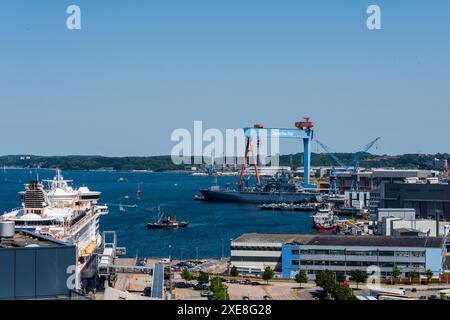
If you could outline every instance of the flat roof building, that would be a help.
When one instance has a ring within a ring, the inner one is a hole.
[[[416,214],[416,218],[435,219],[437,215],[440,220],[450,220],[450,184],[436,183],[385,183],[380,188],[379,208],[408,208],[415,209]]]
[[[71,293],[70,283],[71,277],[75,277],[76,257],[76,250],[75,245],[70,245],[60,241],[30,232],[22,231],[8,237],[0,237],[0,300],[65,298],[69,297]]]
[[[436,177],[438,175],[438,171],[429,170],[399,169],[374,169],[370,170],[364,170],[359,173],[359,189],[362,191],[372,191],[378,189],[382,183],[387,183],[402,182],[403,180],[413,178],[419,180],[425,180],[428,178]],[[353,177],[352,172],[341,172],[337,178],[337,186],[339,190],[347,190],[351,189]]]
[[[237,267],[241,273],[260,273],[268,266],[281,273],[283,278],[292,278],[301,269],[305,269],[310,279],[314,279],[317,272],[327,269],[347,276],[350,270],[357,269],[366,271],[369,266],[378,266],[381,277],[388,277],[394,268],[398,267],[403,275],[407,272],[412,271],[424,272],[430,268],[436,276],[441,273],[446,250],[444,237],[412,237],[406,236],[396,237],[374,236],[309,235],[303,234],[254,234],[245,234],[231,242],[231,264]]]

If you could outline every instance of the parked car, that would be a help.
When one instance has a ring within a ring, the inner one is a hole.
[[[254,281],[252,282],[251,283],[252,286],[257,286],[261,285],[261,283],[256,281]]]
[[[152,296],[151,295],[151,291],[152,291],[151,287],[145,287],[143,291],[143,294],[141,295],[148,297]]]
[[[196,290],[209,290],[209,286],[206,284],[198,284],[193,287],[195,291]]]
[[[192,284],[184,282],[177,282],[176,284],[175,282],[175,287],[178,288],[188,288],[192,287]]]
[[[213,296],[213,292],[211,291],[203,291],[201,294],[202,297],[211,297]]]
[[[411,292],[416,293],[417,291],[417,289],[416,288],[412,288],[411,291]]]

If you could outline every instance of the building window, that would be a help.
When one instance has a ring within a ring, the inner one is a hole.
[[[291,260],[291,265],[294,266],[299,266],[300,265],[300,261],[298,260]]]
[[[345,261],[330,261],[330,265],[333,266],[345,266]]]
[[[298,255],[296,256],[300,255],[300,250],[296,249],[292,249],[294,250],[291,250],[291,255]]]
[[[329,265],[329,261],[327,261],[319,260],[321,261],[317,260],[319,261],[314,261],[314,265],[319,266],[327,266]]]
[[[394,267],[394,263],[392,262],[380,262],[379,265],[380,269],[382,267],[386,267],[384,268],[388,267],[392,268]]]
[[[328,255],[330,254],[330,250],[315,250],[315,254],[318,255]]]
[[[395,254],[396,257],[410,257],[410,252],[408,251],[396,251]]]
[[[347,261],[347,266],[361,266],[362,264],[362,262],[360,261]]]
[[[367,252],[363,251],[347,251],[347,253],[346,251],[347,255],[352,256],[363,256],[367,255]]]
[[[413,251],[412,253],[411,251],[411,256],[414,257],[425,257],[425,252],[421,252]]]

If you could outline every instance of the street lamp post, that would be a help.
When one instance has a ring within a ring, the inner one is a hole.
[[[170,296],[172,300],[172,293],[173,295],[172,288],[172,280],[171,265],[172,257],[171,259],[172,253],[171,255],[172,247],[170,243],[169,246],[169,286]]]

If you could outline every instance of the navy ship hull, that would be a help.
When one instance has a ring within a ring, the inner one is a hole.
[[[269,203],[292,203],[313,202],[317,202],[321,201],[321,195],[316,193],[302,192],[289,193],[285,192],[257,192],[247,191],[225,190],[219,190],[201,189],[200,191],[204,197],[204,200],[208,202],[223,202],[246,203],[268,204]]]

